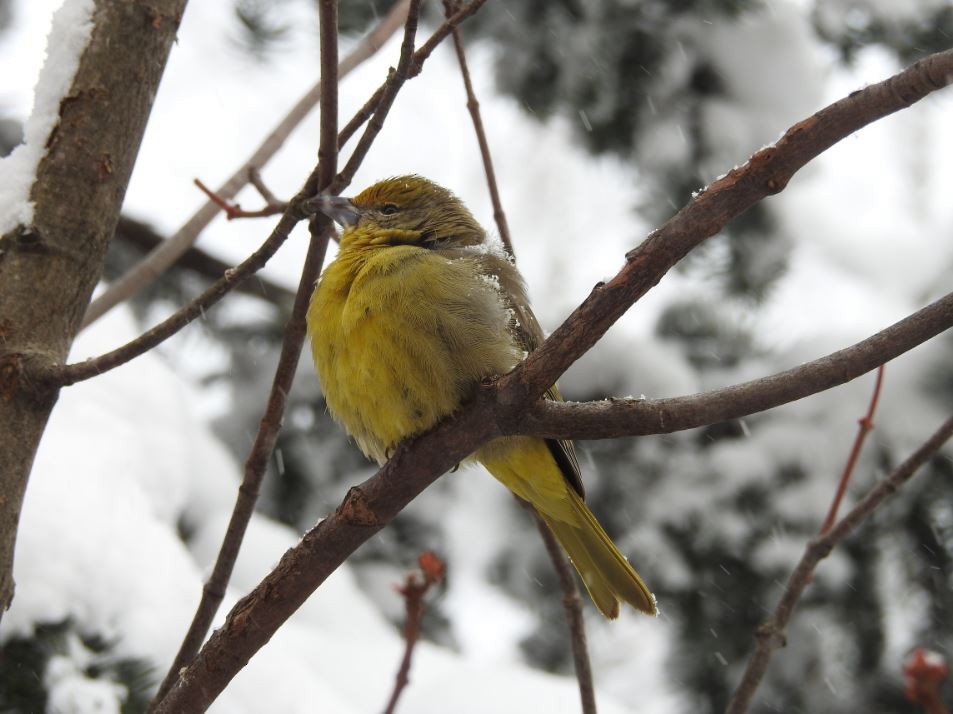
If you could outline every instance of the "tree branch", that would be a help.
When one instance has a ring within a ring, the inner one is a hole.
[[[68,386],[93,377],[122,365],[143,354],[169,338],[201,315],[220,300],[232,289],[261,268],[287,239],[294,226],[306,217],[299,206],[299,201],[304,199],[299,195],[298,200],[293,200],[265,242],[250,256],[236,267],[229,270],[217,281],[191,302],[165,320],[128,343],[102,355],[80,362],[64,365],[53,365],[43,368],[39,367],[29,372],[29,380],[37,385]]]
[[[669,433],[743,417],[794,401],[849,382],[953,327],[953,292],[946,296],[878,333],[852,346],[780,373],[705,393],[666,399],[617,399],[580,403],[540,400],[524,412],[499,411],[497,417],[502,434],[524,434],[554,438],[597,439]]]
[[[797,603],[808,584],[817,565],[839,543],[861,524],[881,503],[894,494],[923,465],[930,459],[953,434],[953,417],[951,417],[920,447],[885,479],[872,488],[849,513],[827,532],[812,539],[789,579],[784,592],[772,616],[759,627],[756,636],[756,649],[726,710],[726,714],[742,714],[746,712],[775,650],[785,644],[785,630]]]
[[[470,114],[480,151],[494,213],[494,219],[497,225],[500,237],[505,249],[511,256],[515,255],[507,222],[500,198],[488,142],[485,132],[479,108],[479,103],[473,88],[465,53],[461,30],[454,26],[452,33],[454,46],[467,98],[467,107]],[[446,15],[450,17],[458,4],[457,0],[443,0]]]
[[[449,35],[452,29],[474,14],[487,0],[472,0],[468,4],[448,18],[414,54],[413,60],[409,69],[409,77],[416,77],[422,69],[424,63],[439,43]],[[350,139],[359,127],[372,116],[380,101],[384,90],[382,85],[362,107],[341,131],[340,145],[343,146],[346,141]]]
[[[559,581],[563,596],[562,600],[569,633],[574,666],[580,694],[582,714],[596,714],[597,710],[596,706],[593,676],[588,652],[587,639],[581,599],[569,561],[552,532],[531,503],[516,498],[534,520]]]

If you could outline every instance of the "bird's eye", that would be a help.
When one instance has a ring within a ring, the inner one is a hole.
[[[380,212],[385,215],[391,215],[395,214],[399,211],[399,207],[397,205],[390,203],[381,206]]]

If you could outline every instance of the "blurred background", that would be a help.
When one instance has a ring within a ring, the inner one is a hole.
[[[824,105],[953,43],[953,4],[947,0],[533,0],[509,4],[492,0],[462,28],[517,257],[542,324],[552,330],[651,231],[703,187]],[[0,711],[141,712],[185,630],[231,509],[238,477],[262,413],[306,243],[300,228],[246,294],[235,294],[151,355],[62,394],[31,478],[17,552],[17,596],[0,632]],[[851,345],[950,290],[953,236],[953,96],[948,89],[841,142],[683,262],[560,380],[567,399],[690,394],[774,373]],[[657,594],[662,615],[654,621],[629,612],[610,624],[586,603],[592,659],[603,712],[721,712],[752,650],[754,629],[771,612],[789,573],[827,511],[874,383],[870,374],[846,386],[763,414],[667,436],[580,443],[590,507]],[[448,563],[448,583],[428,601],[425,638],[402,709],[408,712],[578,712],[560,592],[535,527],[506,491],[479,468],[464,468],[440,480],[352,558],[261,653],[216,704],[217,712],[380,710],[399,660],[403,602],[393,589],[423,550],[434,550]],[[755,701],[754,712],[916,712],[903,696],[902,659],[917,645],[945,652],[953,643],[953,466],[947,449],[819,567]],[[215,186],[237,168],[317,76],[317,16],[314,0],[191,0],[160,91],[103,280],[112,281],[143,256],[144,247],[172,234],[204,200],[191,179]],[[375,471],[328,416],[306,349],[245,556],[240,560],[228,602],[246,593],[301,533],[334,509],[348,488]],[[491,233],[496,231],[455,57],[445,44],[401,93],[350,193],[386,176],[419,172],[457,192]],[[953,340],[944,335],[888,365],[875,429],[856,469],[846,505],[921,444],[953,407]],[[224,269],[207,258],[234,265],[264,240],[275,220],[217,221],[199,239],[201,252],[83,333],[72,355],[76,360],[125,342],[196,295]],[[0,142],[5,155],[19,142],[56,1],[0,0]],[[291,196],[315,163],[318,112],[312,114],[261,173],[279,197]],[[341,120],[349,118],[397,61],[399,36],[341,83]],[[350,0],[340,7],[342,56],[390,7],[386,0]],[[440,22],[442,7],[427,2],[418,43]],[[247,209],[261,202],[249,189],[237,199]]]

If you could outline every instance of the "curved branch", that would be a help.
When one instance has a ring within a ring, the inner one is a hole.
[[[553,438],[598,439],[668,433],[739,418],[797,400],[846,383],[901,355],[953,326],[953,292],[880,332],[852,346],[777,374],[705,393],[673,398],[645,400],[619,399],[582,403],[541,400],[526,411],[515,414],[508,410],[497,417],[503,434],[523,434]]]

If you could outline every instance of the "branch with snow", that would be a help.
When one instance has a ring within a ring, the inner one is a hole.
[[[335,512],[306,534],[298,545],[288,551],[270,574],[229,613],[224,626],[215,632],[156,711],[169,712],[202,711],[311,593],[361,544],[374,535],[427,486],[485,442],[502,434],[497,419],[513,423],[577,359],[599,340],[607,329],[679,260],[731,220],[767,196],[781,191],[794,173],[833,144],[867,124],[910,105],[953,81],[953,50],[931,56],[887,80],[854,93],[792,127],[775,145],[758,151],[744,166],[732,170],[697,196],[628,257],[626,265],[615,278],[596,287],[592,294],[548,340],[515,370],[479,392],[472,403],[425,434],[401,444],[390,461],[375,476],[352,488]],[[895,326],[892,337],[913,338],[906,350],[947,328],[953,317],[949,296]],[[768,378],[766,391],[785,402],[827,387],[856,377],[841,352],[822,360],[822,377],[805,390],[796,378],[781,379],[782,392],[771,392],[775,380]],[[898,343],[874,337],[867,341],[865,359],[878,354],[870,369],[883,363]],[[874,508],[875,502],[865,511],[854,509],[825,538],[841,537]],[[905,466],[911,472],[930,455],[921,449]],[[943,429],[923,448],[935,451],[947,434]],[[881,488],[889,492],[910,475],[905,471]],[[921,319],[930,325],[921,330]]]
[[[23,142],[8,156],[0,159],[0,236],[20,225],[27,226],[33,222],[35,205],[30,196],[40,162],[46,153],[50,138],[60,118],[60,103],[67,97],[92,32],[94,4],[92,0],[80,0],[66,3],[54,14],[47,49],[47,55],[35,88],[33,108],[24,128]]]

